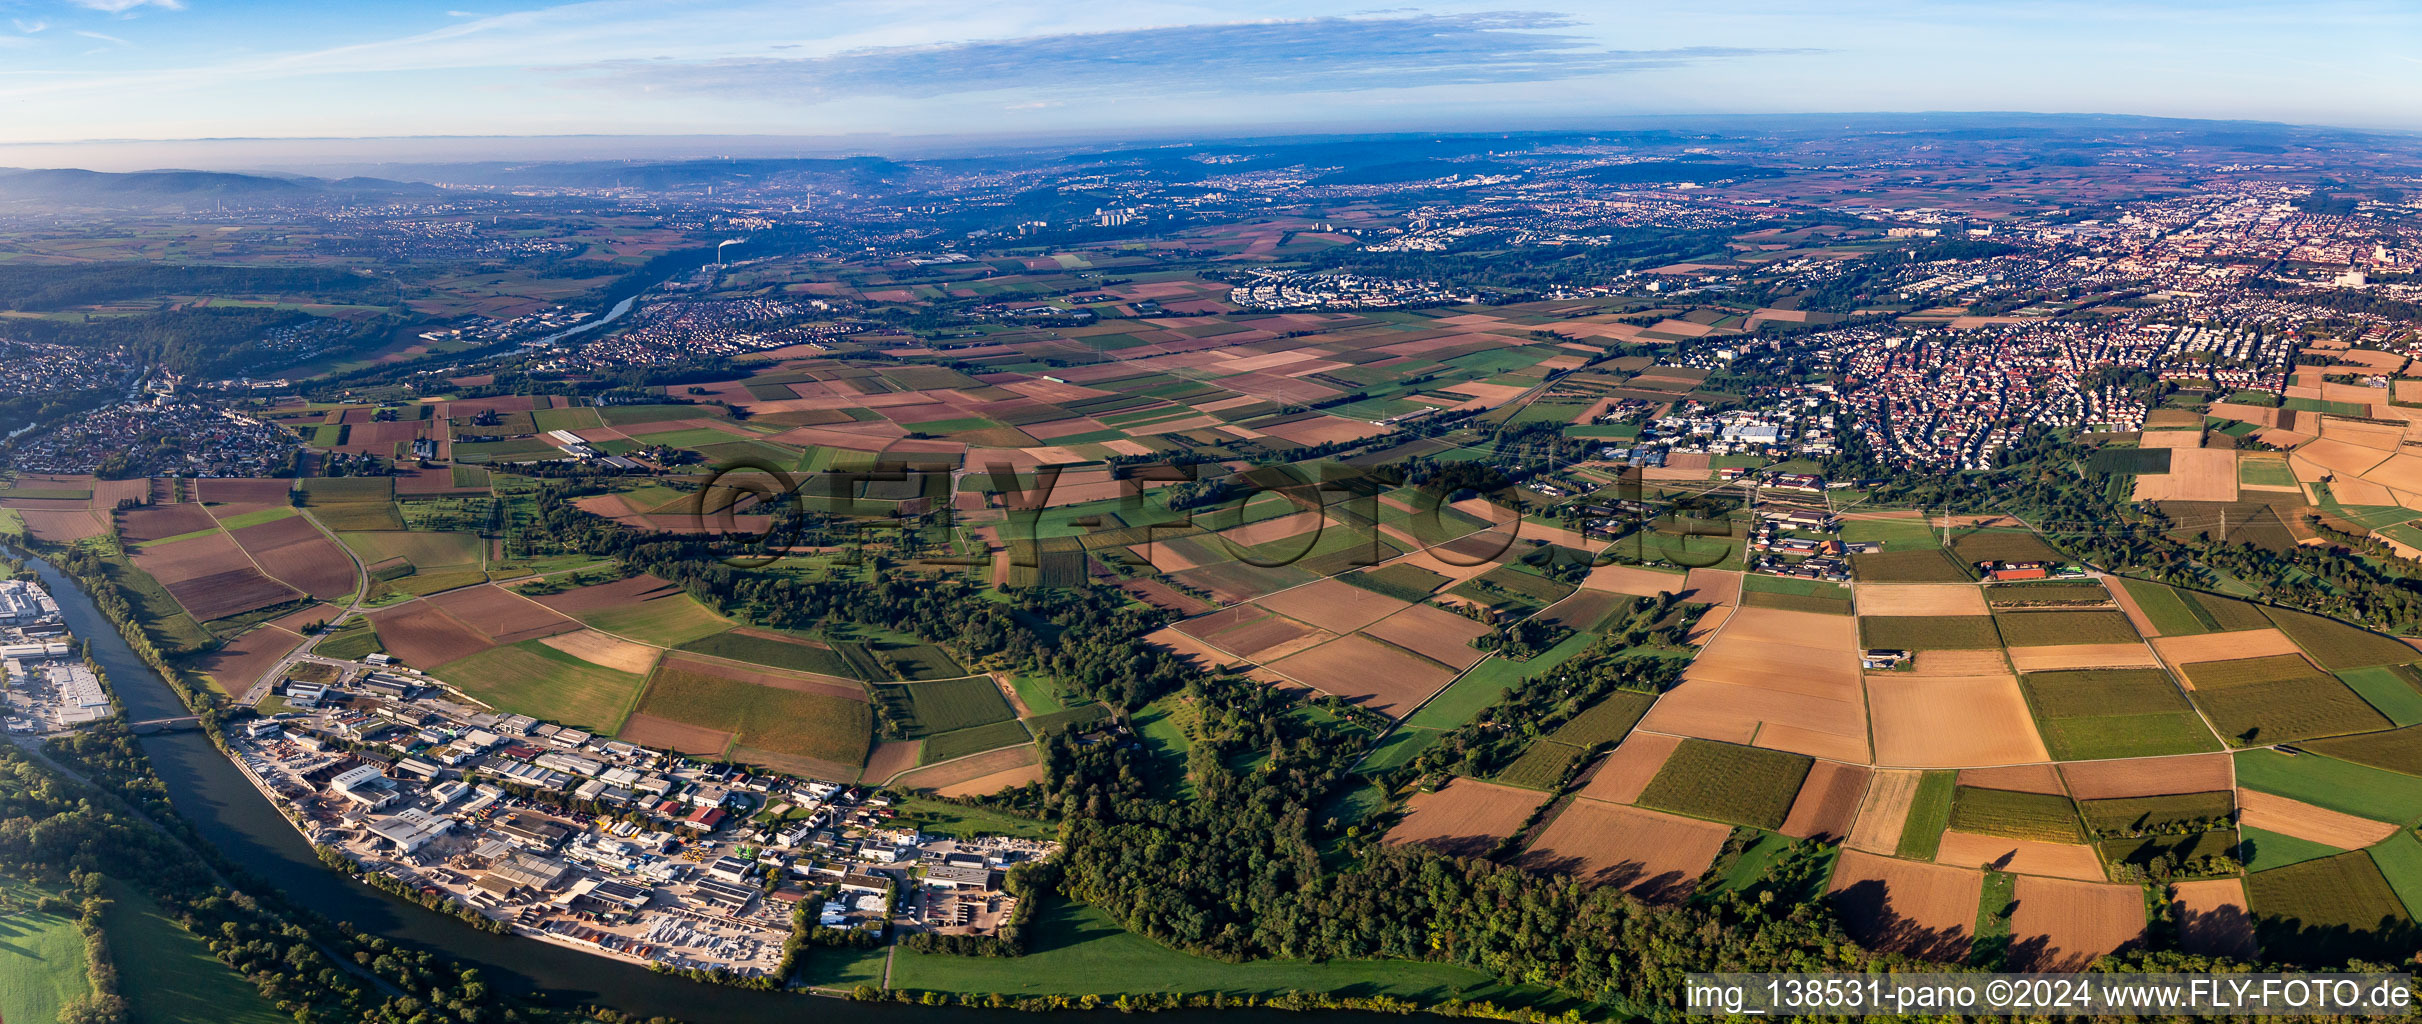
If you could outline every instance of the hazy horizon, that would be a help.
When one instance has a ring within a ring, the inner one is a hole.
[[[0,91],[15,115],[0,144],[99,142],[105,140],[506,138],[620,136],[856,138],[1133,136],[1254,130],[1374,130],[1621,117],[1899,110],[2108,110],[2155,116],[2422,130],[2422,114],[2401,100],[2422,83],[2422,64],[2401,43],[2422,34],[2422,11],[2346,1],[2279,10],[2255,4],[1770,4],[1713,11],[1681,4],[1439,4],[1381,10],[1329,3],[1191,4],[1166,0],[1024,9],[951,0],[801,5],[604,0],[483,11],[423,3],[311,6],[256,0],[19,0],[0,27]]]

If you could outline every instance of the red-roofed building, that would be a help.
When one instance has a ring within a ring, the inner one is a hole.
[[[681,826],[703,833],[710,833],[718,829],[727,818],[729,814],[719,807],[699,808],[681,821]]]

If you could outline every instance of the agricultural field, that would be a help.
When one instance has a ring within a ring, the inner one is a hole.
[[[679,726],[721,735],[734,759],[751,760],[752,752],[845,767],[852,778],[864,762],[872,740],[873,712],[862,696],[845,696],[836,684],[801,684],[785,679],[728,670],[711,663],[666,659],[646,681],[646,688],[621,735],[636,742],[651,742],[637,737],[632,725],[676,735]],[[706,735],[682,735],[693,746],[714,742]]]
[[[87,971],[85,943],[72,917],[33,911],[29,908],[0,915],[0,1021],[55,1021],[69,1003],[92,993]],[[36,894],[33,886],[0,877],[0,884],[10,896],[30,903]]]
[[[2248,900],[2263,947],[2270,956],[2294,963],[2313,965],[2342,963],[2348,958],[2394,956],[2413,946],[2415,922],[2370,856],[2355,851],[2248,874],[2246,881]]]
[[[901,723],[907,736],[925,736],[1008,721],[1017,717],[990,677],[972,677],[964,679],[877,685],[871,690],[877,703],[896,709],[892,714],[893,721]]]
[[[1981,650],[2001,647],[2002,643],[1992,616],[1860,616],[1860,645],[1865,648],[1921,651],[1936,650]]]
[[[620,728],[643,681],[642,675],[590,663],[536,639],[512,645],[496,647],[430,668],[430,674],[499,710],[570,724],[601,733],[611,733]]]
[[[1949,828],[1968,833],[2053,843],[2083,843],[2086,839],[2076,806],[2066,795],[2024,792],[1959,786],[1954,793]]]
[[[1757,828],[1780,829],[1814,761],[1808,757],[1784,752],[1701,740],[1685,740],[1638,797],[1642,806]]]
[[[2104,669],[2023,674],[2019,677],[2049,753],[2060,760],[2079,760],[2180,754],[2219,749],[2219,743],[2169,676],[2158,669]]]

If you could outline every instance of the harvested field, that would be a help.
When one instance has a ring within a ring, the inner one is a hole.
[[[1417,794],[1408,801],[1405,817],[1387,833],[1386,841],[1393,844],[1420,843],[1455,856],[1483,856],[1498,846],[1502,841],[1518,832],[1550,797],[1549,793],[1458,778],[1434,792]]]
[[[2240,825],[2264,830],[2341,849],[2358,849],[2378,842],[2398,832],[2400,826],[2343,813],[2274,794],[2242,788],[2236,792]]]
[[[2066,795],[2066,789],[2056,766],[2048,763],[1965,769],[1958,773],[1956,782],[1959,786],[2033,793]]]
[[[18,509],[17,513],[26,525],[28,534],[36,540],[57,544],[70,544],[80,540],[104,535],[107,531],[98,513],[86,509],[50,510]]]
[[[545,636],[541,642],[550,647],[587,662],[619,671],[644,675],[652,669],[660,653],[659,649],[622,640],[594,630],[582,629],[572,632]]]
[[[484,634],[447,614],[441,608],[427,601],[414,602],[367,613],[386,652],[408,666],[426,670],[464,658],[494,646],[493,641]]]
[[[2180,946],[2188,953],[2250,959],[2256,952],[2254,923],[2248,910],[2242,881],[2234,878],[2172,882]]]
[[[1315,628],[1282,615],[1271,614],[1248,620],[1204,637],[1205,641],[1242,658],[1263,661],[1276,660],[1335,639],[1336,634]],[[1239,608],[1255,609],[1248,605]]]
[[[752,667],[675,652],[665,654],[657,668],[658,678],[677,673],[712,678],[750,685],[863,702],[869,699],[866,690],[857,681],[811,673]],[[993,694],[995,703],[1006,706],[988,680],[981,680],[986,689]]]
[[[992,795],[1010,789],[1044,781],[1047,771],[1040,761],[940,787],[934,791],[940,796],[948,798],[960,798]]]
[[[2008,970],[2030,972],[2081,971],[2095,958],[2141,941],[2146,925],[2144,898],[2140,887],[2021,875],[2016,884],[2017,908],[2010,919],[2012,943],[2007,963]]]
[[[1608,565],[1594,568],[1581,583],[1583,589],[1642,597],[1655,597],[1662,593],[1686,589],[1685,579],[1682,575],[1623,565]]]
[[[731,744],[732,732],[682,723],[645,714],[632,714],[615,735],[618,739],[648,747],[688,754],[699,754],[720,757]]]
[[[1706,568],[1689,569],[1686,579],[1685,599],[1691,602],[1721,605],[1738,605],[1743,576],[1741,572]]]
[[[1925,774],[1918,771],[1881,769],[1874,772],[1857,814],[1854,826],[1846,845],[1853,849],[1888,855],[1897,850],[1910,810]]]
[[[1841,616],[1807,612],[1758,608],[1737,608],[1727,620],[1722,636],[1726,642],[1740,641],[1813,647],[1849,653],[1857,642],[1851,621]]]
[[[1864,946],[1930,960],[1955,961],[1966,957],[1982,898],[1983,874],[1977,870],[1891,859],[1855,850],[1843,850],[1829,884],[1829,894],[1846,930]]]
[[[2014,676],[1922,677],[1893,673],[1867,676],[1866,685],[1875,745],[1875,764],[1888,766],[1949,768],[1979,765],[2027,763],[2049,760],[2049,754],[2037,732]]]
[[[2114,668],[2158,669],[2160,664],[2149,647],[2144,642],[2092,643],[2009,648],[2010,663],[2022,674],[2083,669]]]
[[[1976,650],[2000,648],[2002,644],[1992,616],[1878,616],[1862,615],[1858,620],[1860,636],[1859,645],[1865,648],[1915,651],[1949,649]]]
[[[2134,644],[2140,639],[2128,617],[2119,611],[2081,610],[2077,611],[2021,611],[1997,613],[1993,618],[2006,646],[2017,648],[2067,645]]]
[[[298,600],[305,595],[247,565],[239,569],[190,579],[165,586],[169,593],[198,621],[207,621]]]
[[[2100,857],[2093,846],[2008,838],[1950,830],[1942,835],[1935,859],[1940,864],[1967,867],[1984,866],[2023,875],[2037,875],[2100,882],[2106,878]]]
[[[1818,695],[1705,679],[1688,681],[1662,697],[1642,721],[1642,727],[1662,732],[1758,745],[1855,763],[1869,762],[1866,713],[1855,682],[1835,694]]]
[[[1362,632],[1365,636],[1387,642],[1442,663],[1459,671],[1468,669],[1488,654],[1473,647],[1468,641],[1491,631],[1489,627],[1474,620],[1429,605],[1415,605],[1372,624]]]
[[[1913,652],[1913,673],[1920,676],[1998,676],[2010,674],[2011,668],[2009,661],[2001,649],[1977,650],[1934,650]]]
[[[1039,755],[1032,745],[1001,748],[914,770],[898,776],[892,782],[895,787],[911,789],[945,790],[1017,770],[1038,763]]]
[[[1408,607],[1409,603],[1332,579],[1326,579],[1271,595],[1257,603],[1264,608],[1339,634],[1352,633]]]
[[[2275,628],[2185,636],[2160,636],[2149,641],[2164,660],[2174,666],[2210,661],[2224,661],[2284,655],[2301,655],[2301,651],[2285,634]]]
[[[1619,886],[1645,900],[1673,904],[1687,897],[1718,856],[1731,832],[1729,826],[1586,798],[1575,798],[1541,830],[1517,863],[1528,870],[1569,875],[1589,882]]]
[[[870,753],[861,778],[869,784],[882,785],[899,775],[915,767],[919,756],[919,740],[890,740],[876,743]]]
[[[601,630],[657,646],[676,647],[729,630],[733,625],[692,598],[679,587],[645,574],[636,577],[532,598],[539,604]]]
[[[124,541],[139,544],[216,528],[216,521],[202,505],[194,503],[143,506],[117,512],[119,534]]]
[[[424,599],[464,624],[471,624],[499,644],[507,644],[579,630],[580,623],[516,593],[493,585],[461,588]]]
[[[1455,671],[1400,649],[1358,636],[1348,636],[1270,664],[1269,668],[1305,684],[1392,717],[1406,713],[1445,686],[1455,676]]]
[[[1861,616],[1980,616],[1988,613],[1983,590],[1975,585],[1947,584],[1902,584],[1894,585],[1863,583],[1856,587],[1856,603]]]
[[[1619,803],[1633,803],[1656,776],[1681,741],[1678,737],[1633,731],[1618,747],[1599,762],[1587,782],[1578,792],[1583,796]]]
[[[212,533],[144,548],[132,553],[132,562],[165,586],[242,569],[254,570],[252,560],[223,532]]]
[[[2231,758],[2223,753],[2067,763],[2059,767],[2071,794],[2081,800],[2130,798],[2227,790],[2234,787]]]
[[[1534,616],[1534,621],[1561,626],[1576,631],[1589,631],[1616,609],[1629,610],[1635,602],[1632,597],[1611,592],[1580,589]],[[1421,605],[1391,618],[1400,618],[1413,612],[1423,610]]]
[[[1849,835],[1868,788],[1871,772],[1864,767],[1825,761],[1813,764],[1793,803],[1789,814],[1778,831],[1793,838],[1815,838],[1836,843]]]
[[[260,679],[303,642],[303,636],[269,624],[248,631],[202,658],[195,667],[230,695],[242,695],[250,685]]]
[[[264,572],[323,601],[344,599],[354,591],[356,579],[352,560],[306,518],[295,516],[234,530],[231,536]]]

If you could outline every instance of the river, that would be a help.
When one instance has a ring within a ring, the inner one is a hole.
[[[560,1005],[602,1004],[636,1016],[673,1016],[697,1024],[750,1024],[830,1014],[893,1024],[1044,1024],[1046,1019],[1020,1012],[920,1006],[900,1003],[859,1003],[696,983],[532,939],[491,934],[354,881],[320,863],[310,845],[202,732],[182,731],[147,735],[140,740],[166,785],[175,808],[212,844],[253,877],[250,884],[271,884],[293,899],[361,932],[443,954],[464,966],[480,968],[491,984]],[[190,713],[162,678],[139,658],[78,585],[45,561],[27,555],[76,636],[89,640],[92,657],[105,670],[129,721],[181,717]],[[1152,1016],[1156,1024],[1273,1024],[1281,1019],[1300,1024],[1305,1014],[1277,1010],[1177,1011]],[[1052,1014],[1047,1021],[1104,1018],[1112,1011]],[[1324,1018],[1378,1016],[1324,1012]]]

